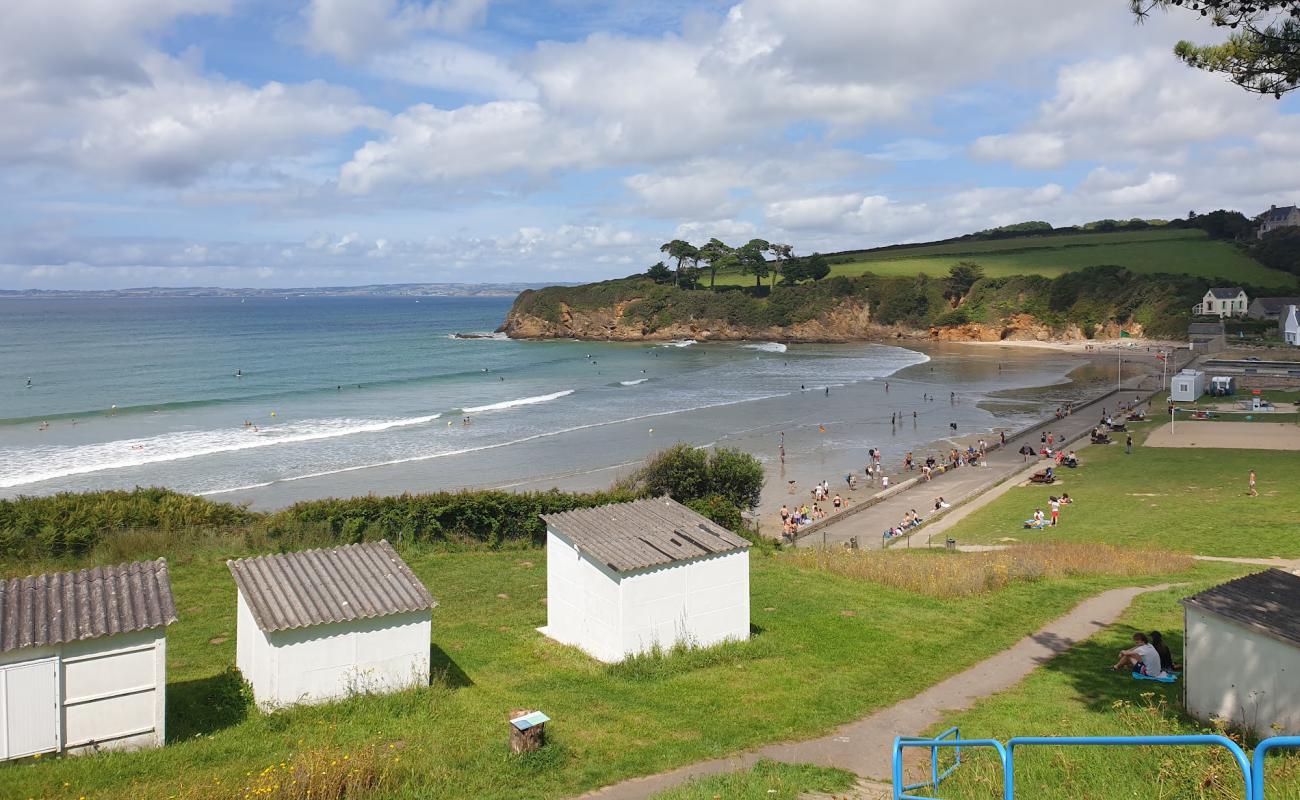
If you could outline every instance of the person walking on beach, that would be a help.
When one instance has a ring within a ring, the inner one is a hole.
[[[1257,485],[1257,478],[1255,470],[1251,469],[1249,473],[1248,484],[1249,488],[1248,495],[1253,497],[1258,496]]]
[[[1000,445],[1005,447],[1006,443],[1006,434],[1005,430],[1000,432]]]
[[[1127,433],[1126,436],[1125,451],[1127,455],[1131,454],[1133,445],[1133,438],[1132,433]]]
[[[825,387],[825,396],[828,397],[829,397],[829,386]]]

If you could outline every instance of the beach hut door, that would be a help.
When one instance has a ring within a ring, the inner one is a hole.
[[[52,658],[0,667],[0,760],[15,758],[57,750],[59,745],[58,670],[57,660]]]

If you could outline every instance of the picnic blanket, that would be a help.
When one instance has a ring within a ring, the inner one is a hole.
[[[1162,677],[1150,676],[1136,671],[1131,673],[1131,677],[1135,680],[1146,680],[1164,683],[1173,683],[1177,681],[1179,673],[1168,673]]]

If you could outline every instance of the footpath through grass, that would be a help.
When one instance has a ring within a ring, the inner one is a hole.
[[[1130,646],[1132,632],[1161,630],[1177,664],[1182,662],[1183,638],[1181,609],[1176,600],[1219,582],[1201,579],[1192,585],[1140,596],[1119,622],[1047,663],[1015,688],[977,703],[971,710],[953,715],[928,733],[935,734],[956,724],[963,738],[994,738],[1004,741],[1015,736],[1172,735],[1219,732],[1182,714],[1182,685],[1135,680],[1108,670],[1120,649]],[[1026,748],[1016,752],[1017,795],[1048,800],[1076,800],[1080,798],[1217,798],[1237,800],[1243,796],[1240,772],[1224,750],[1200,748]],[[955,800],[1000,796],[1001,776],[995,760],[975,749],[963,752],[963,765],[942,785],[937,795]],[[1300,754],[1271,759],[1266,777],[1269,799],[1300,800]]]
[[[168,747],[158,750],[0,765],[0,798],[95,798],[297,798],[277,775],[293,775],[306,762],[326,771],[360,763],[341,775],[374,787],[346,795],[352,800],[379,798],[559,798],[632,776],[648,774],[774,741],[813,736],[904,698],[1007,647],[1088,596],[1141,578],[1098,576],[1019,582],[983,595],[941,599],[878,586],[863,580],[797,568],[785,555],[753,557],[751,642],[606,667],[535,632],[546,618],[544,551],[407,554],[409,562],[441,604],[433,613],[433,687],[264,715],[247,709],[227,671],[235,652],[235,589],[223,560],[238,553],[204,552],[173,560],[171,574],[180,621],[168,629]],[[546,711],[551,746],[523,759],[507,754],[508,712],[524,707]]]
[[[1016,487],[963,520],[947,534],[962,544],[1053,541],[1099,542],[1135,548],[1155,548],[1202,555],[1300,558],[1300,527],[1296,523],[1300,499],[1300,483],[1295,480],[1297,453],[1282,451],[1211,449],[1143,448],[1140,443],[1152,422],[1132,426],[1136,433],[1133,455],[1126,455],[1121,433],[1111,445],[1091,446],[1079,451],[1081,467],[1055,471],[1060,480],[1052,486],[1035,485]],[[1037,507],[1047,511],[1049,496],[1067,492],[1075,502],[1062,508],[1060,527],[1037,531],[1022,528]],[[1247,497],[1247,477],[1252,468],[1258,472],[1260,497]]]
[[[728,800],[797,800],[804,792],[838,792],[853,786],[856,780],[852,773],[842,770],[805,764],[793,765],[763,759],[749,770],[693,780],[677,788],[654,795],[651,800],[717,800],[722,797]]]

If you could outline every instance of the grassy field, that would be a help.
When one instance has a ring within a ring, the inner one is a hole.
[[[172,560],[171,572],[180,621],[168,629],[168,746],[162,750],[28,761],[0,766],[0,797],[99,798],[290,798],[288,774],[330,783],[329,771],[350,764],[378,788],[348,798],[559,798],[620,779],[650,773],[776,740],[810,736],[906,697],[998,651],[1102,589],[1144,579],[1131,576],[1082,576],[1014,583],[1001,590],[954,599],[938,599],[793,565],[785,554],[753,557],[752,616],[755,635],[749,642],[666,657],[637,659],[612,668],[544,638],[534,630],[546,620],[544,552],[539,550],[460,553],[410,552],[409,562],[440,602],[433,623],[435,681],[430,688],[379,697],[356,697],[334,705],[298,708],[268,715],[249,711],[230,672],[235,650],[234,587],[223,560],[234,553],[202,551]],[[551,715],[550,746],[535,756],[511,757],[506,748],[506,719],[511,709],[537,707]]]
[[[749,770],[693,780],[678,788],[654,795],[652,800],[717,800],[722,797],[731,800],[796,800],[804,792],[836,792],[851,787],[856,779],[853,774],[843,770],[806,765],[790,765],[779,762],[763,760]]]
[[[1152,229],[1139,231],[1031,237],[997,240],[969,241],[871,251],[845,255],[848,260],[832,264],[832,275],[857,275],[869,272],[883,276],[946,275],[950,267],[959,261],[973,261],[985,268],[987,276],[1033,275],[1054,276],[1093,265],[1121,265],[1135,272],[1183,274],[1266,287],[1296,287],[1296,277],[1260,264],[1230,243],[1209,239],[1202,231],[1186,229]],[[752,285],[754,279],[736,274],[719,274],[718,283]]]
[[[1151,547],[1195,554],[1225,556],[1300,557],[1300,529],[1295,525],[1296,509],[1300,504],[1300,486],[1292,477],[1297,457],[1294,452],[1251,450],[1143,448],[1140,443],[1151,422],[1134,426],[1137,444],[1132,455],[1125,456],[1122,436],[1112,445],[1087,447],[1079,452],[1081,467],[1056,471],[1061,479],[1054,486],[1018,486],[967,517],[948,534],[963,544],[996,544],[1007,540],[1097,542],[1138,548]],[[1036,531],[1023,529],[1022,524],[1039,507],[1047,510],[1048,496],[1068,492],[1075,502],[1063,508],[1059,528]],[[1260,497],[1246,496],[1247,475],[1252,468],[1258,472]]]
[[[963,738],[1030,736],[1156,735],[1215,732],[1181,713],[1181,685],[1139,681],[1109,671],[1118,650],[1130,646],[1133,631],[1161,630],[1177,662],[1182,662],[1182,614],[1176,600],[1210,585],[1200,580],[1193,585],[1140,596],[1119,622],[1041,667],[1015,688],[977,703],[973,709],[952,716],[929,732],[933,735],[956,724]],[[1241,798],[1241,777],[1226,751],[1195,748],[1028,748],[1016,754],[1017,794],[1047,800],[1129,797],[1170,798]],[[1000,793],[1000,774],[993,759],[969,750],[962,766],[940,787],[939,796],[956,800],[993,797]],[[1273,760],[1267,772],[1268,798],[1300,800],[1300,755]]]

